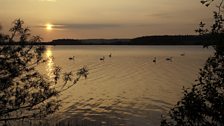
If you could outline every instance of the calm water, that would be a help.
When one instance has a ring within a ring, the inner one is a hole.
[[[156,126],[160,124],[161,115],[171,108],[182,96],[182,87],[190,87],[198,75],[199,68],[201,68],[209,56],[212,55],[212,50],[204,49],[200,46],[48,46],[45,56],[55,56],[55,61],[49,61],[42,69],[47,73],[50,73],[53,65],[58,65],[62,67],[64,71],[75,70],[83,66],[87,66],[89,69],[89,75],[87,79],[81,79],[76,86],[74,86],[65,92],[60,96],[63,100],[63,105],[61,110],[54,116],[55,121],[62,125],[81,125],[96,126],[100,125],[107,126]],[[166,61],[166,57],[173,57],[173,62]],[[68,58],[74,56],[75,56],[75,60],[68,60]],[[98,60],[105,55],[105,61]],[[156,64],[152,62],[155,56],[157,60]],[[108,57],[109,53],[113,54],[111,58]],[[183,52],[186,56],[180,56]]]

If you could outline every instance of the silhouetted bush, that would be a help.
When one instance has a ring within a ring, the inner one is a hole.
[[[22,20],[18,19],[13,22],[12,28],[10,29],[11,35],[0,34],[0,41],[7,43],[13,43],[17,42],[20,45],[12,46],[8,45],[0,46],[0,124],[8,125],[12,122],[16,122],[17,120],[21,120],[25,121],[35,119],[42,119],[58,110],[61,104],[61,100],[57,96],[63,91],[76,84],[82,76],[86,78],[88,74],[88,70],[84,67],[77,71],[77,73],[75,76],[74,71],[67,72],[63,74],[62,73],[61,67],[55,66],[52,74],[54,75],[52,80],[40,73],[36,68],[39,64],[46,63],[48,59],[43,58],[43,54],[45,50],[45,46],[35,45],[37,46],[27,45],[23,45],[24,42],[38,43],[43,39],[38,36],[31,36],[29,27],[23,28],[24,23]],[[58,81],[61,77],[62,74],[65,82],[63,86],[58,85]]]
[[[184,89],[184,95],[180,101],[176,104],[174,108],[171,109],[167,116],[163,118],[161,122],[161,126],[223,126],[224,124],[224,47],[224,43],[223,14],[223,4],[224,0],[220,0],[222,1],[218,7],[218,11],[214,13],[214,23],[209,31],[205,28],[205,24],[201,22],[198,29],[196,31],[202,36],[207,36],[205,40],[205,47],[211,46],[214,47],[215,52],[214,56],[208,58],[204,66],[200,71],[199,76],[192,88]],[[204,0],[200,1],[207,6],[211,4],[213,0]]]

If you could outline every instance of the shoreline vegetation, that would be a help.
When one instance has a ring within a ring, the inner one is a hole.
[[[139,37],[131,39],[59,39],[53,40],[50,42],[40,42],[36,43],[26,42],[15,42],[11,43],[7,42],[0,42],[0,45],[204,45],[203,40],[206,40],[205,36],[195,35],[165,35],[161,36],[157,35],[159,36],[147,36]]]

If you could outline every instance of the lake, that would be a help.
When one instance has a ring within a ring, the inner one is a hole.
[[[50,73],[53,65],[58,65],[62,67],[64,71],[76,70],[86,65],[89,70],[89,75],[87,79],[81,79],[78,84],[63,93],[60,97],[63,101],[61,110],[54,116],[54,122],[63,125],[100,126],[156,126],[160,125],[161,114],[165,114],[182,96],[183,91],[183,87],[191,87],[198,75],[199,69],[202,68],[207,58],[213,54],[213,50],[202,48],[202,46],[47,46],[46,57],[52,56],[56,59],[53,61],[49,61],[42,69],[50,77]],[[74,60],[70,60],[67,58],[75,56]],[[99,59],[105,56],[105,61]],[[156,58],[156,62],[153,61],[155,56]],[[170,56],[172,60],[167,60]],[[112,56],[108,57],[110,53]]]

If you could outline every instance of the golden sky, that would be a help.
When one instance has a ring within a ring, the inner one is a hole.
[[[12,21],[15,19],[20,18],[24,20],[27,26],[29,26],[34,34],[41,35],[45,41],[49,41],[53,39],[62,38],[132,38],[147,35],[157,35],[188,34],[195,34],[194,31],[197,27],[200,21],[211,22],[212,14],[212,8],[208,8],[201,5],[200,0],[0,0],[0,22],[3,27],[4,32],[8,31]]]

